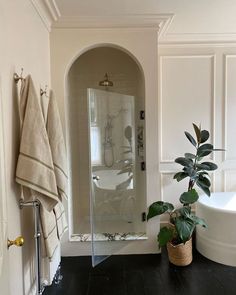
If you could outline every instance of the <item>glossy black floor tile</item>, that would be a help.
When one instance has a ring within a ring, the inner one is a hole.
[[[90,257],[68,257],[62,258],[61,270],[63,277],[62,282],[57,286],[54,282],[52,286],[46,288],[43,294],[46,295],[200,295],[236,295],[236,268],[222,265],[209,260],[198,253],[194,251],[194,259],[191,265],[184,267],[177,267],[169,263],[166,251],[161,254],[154,255],[129,255],[113,256],[92,269]]]

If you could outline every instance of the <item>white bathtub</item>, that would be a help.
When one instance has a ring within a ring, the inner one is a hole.
[[[206,222],[209,227],[205,229],[200,226],[197,227],[196,240],[196,247],[199,252],[206,257],[216,262],[232,266],[236,266],[236,192],[221,192],[217,193],[212,193],[210,197],[206,195],[202,195],[199,199],[196,206],[196,216],[203,218]]]

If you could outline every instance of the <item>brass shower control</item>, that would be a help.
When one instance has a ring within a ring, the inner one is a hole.
[[[23,246],[24,242],[24,238],[21,236],[18,237],[14,240],[13,241],[8,239],[8,240],[7,244],[8,248],[13,245],[20,247]]]

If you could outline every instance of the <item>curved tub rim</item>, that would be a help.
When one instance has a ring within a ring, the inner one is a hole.
[[[206,208],[210,208],[210,210],[226,213],[230,214],[228,213],[236,214],[236,210],[230,210],[221,208],[217,208],[207,205],[206,204],[199,201],[200,197],[202,196],[206,196],[208,195],[204,194],[200,196],[199,197],[199,198],[196,205],[198,205],[196,206],[200,205]],[[220,193],[222,194],[233,193],[231,194],[235,193],[236,196],[236,192],[212,192],[211,195]],[[211,197],[210,195],[209,199]]]

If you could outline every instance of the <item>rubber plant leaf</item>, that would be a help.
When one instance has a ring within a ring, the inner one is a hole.
[[[183,204],[190,204],[194,203],[198,200],[199,196],[195,189],[191,189],[190,191],[185,192],[182,194],[181,194],[180,198],[180,202]]]
[[[200,164],[206,166],[206,168],[204,170],[212,171],[217,169],[218,167],[215,163],[209,162],[203,162]]]
[[[198,143],[202,142],[201,141],[201,131],[199,127],[195,124],[193,122],[193,125],[197,139]]]
[[[208,155],[209,154],[213,151],[213,145],[211,144],[205,144],[201,145],[198,149],[197,154],[199,157],[203,157]]]
[[[188,176],[188,174],[184,172],[179,172],[175,174],[173,178],[177,180],[178,182],[182,180]]]
[[[206,142],[209,138],[209,132],[206,130],[202,130],[201,133],[201,143],[202,143]]]
[[[209,189],[208,186],[204,185],[206,184],[204,183],[200,180],[197,180],[196,182],[197,186],[198,186],[202,189],[204,193],[208,195],[210,198],[210,194],[211,194]]]
[[[179,157],[175,159],[175,162],[185,167],[193,166],[193,162],[192,159],[190,159],[183,157]]]
[[[196,147],[197,144],[195,139],[193,138],[191,134],[186,131],[184,132],[186,136],[188,139],[192,144],[193,145]]]

